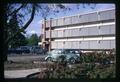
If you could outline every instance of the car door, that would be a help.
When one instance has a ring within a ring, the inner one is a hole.
[[[66,57],[63,49],[62,49],[60,50],[59,50],[57,54],[57,59],[56,57],[57,61],[61,62],[66,61]]]
[[[65,50],[66,59],[69,60],[73,54],[71,50]]]
[[[51,52],[51,58],[56,61],[61,54],[60,55],[59,50],[54,50],[52,51]]]

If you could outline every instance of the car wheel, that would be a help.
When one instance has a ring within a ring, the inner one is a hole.
[[[76,62],[74,58],[70,58],[69,62],[70,64],[74,64]]]
[[[50,58],[47,58],[47,61],[52,61],[52,58],[48,57]]]

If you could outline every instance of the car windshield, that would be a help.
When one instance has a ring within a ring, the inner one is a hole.
[[[61,54],[62,52],[62,50],[52,50],[51,53],[54,54]]]

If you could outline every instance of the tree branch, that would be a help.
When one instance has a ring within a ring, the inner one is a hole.
[[[32,6],[32,10],[31,17],[30,18],[24,26],[20,29],[12,36],[9,38],[7,38],[6,43],[8,44],[10,41],[12,39],[17,35],[25,30],[30,24],[34,18],[35,14],[35,12],[36,8],[34,4]]]
[[[22,4],[20,7],[9,14],[7,15],[9,16],[13,15],[13,14],[18,12],[19,10],[25,6],[25,4]]]

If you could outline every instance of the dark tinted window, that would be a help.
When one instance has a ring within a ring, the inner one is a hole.
[[[78,54],[80,52],[77,50],[72,49],[74,50],[70,49],[69,49],[64,51],[66,52],[64,53],[69,54]]]
[[[63,50],[55,50],[51,51],[52,53],[57,54],[63,54]]]
[[[65,54],[71,54],[75,52],[72,50],[65,50]]]

